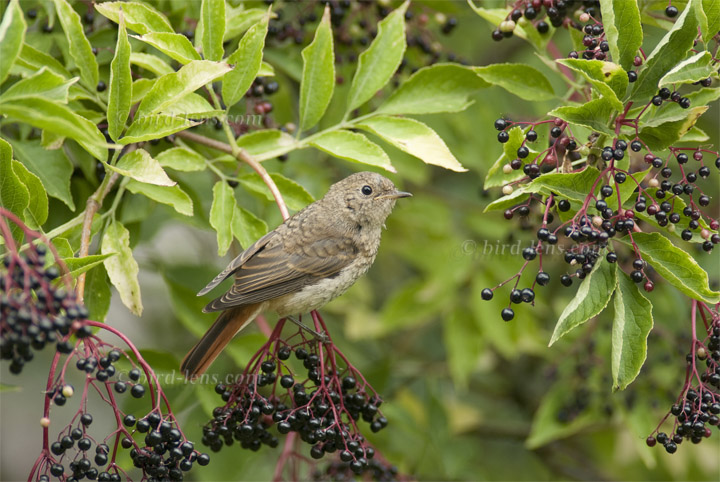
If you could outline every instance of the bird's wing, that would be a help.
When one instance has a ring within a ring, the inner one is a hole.
[[[319,279],[335,276],[353,261],[358,252],[357,245],[350,236],[337,236],[334,232],[332,236],[322,237],[311,242],[293,243],[293,249],[289,251],[280,236],[267,243],[244,261],[235,271],[235,282],[227,292],[207,305],[203,311],[219,311],[235,306],[266,301],[298,290]]]
[[[231,275],[241,266],[256,253],[264,248],[276,234],[276,231],[272,231],[262,237],[232,260],[226,268],[220,273],[197,294],[198,296],[202,296],[210,291]]]

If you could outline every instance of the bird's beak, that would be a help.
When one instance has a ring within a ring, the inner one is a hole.
[[[395,191],[377,196],[375,199],[395,199],[407,197],[412,197],[412,193],[406,192],[395,190]]]

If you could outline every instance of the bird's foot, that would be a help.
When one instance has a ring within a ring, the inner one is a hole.
[[[309,327],[291,316],[284,317],[289,320],[295,324],[299,327],[312,335],[317,340],[324,344],[331,342],[329,336],[324,332],[319,332]]]

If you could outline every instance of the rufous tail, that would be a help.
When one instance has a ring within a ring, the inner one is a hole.
[[[192,380],[203,374],[238,332],[254,320],[261,310],[261,303],[236,307],[222,312],[215,322],[194,347],[190,350],[181,363],[181,371],[188,380]]]

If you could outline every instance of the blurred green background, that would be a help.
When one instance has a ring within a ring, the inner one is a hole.
[[[467,111],[450,115],[424,116],[469,172],[455,173],[426,165],[397,150],[387,149],[399,174],[390,176],[400,188],[413,192],[414,198],[399,202],[389,221],[375,266],[350,291],[322,310],[336,343],[383,397],[389,428],[368,437],[400,471],[421,480],[718,480],[720,476],[720,437],[716,430],[697,447],[685,442],[673,456],[643,443],[672,404],[684,381],[685,355],[689,348],[689,300],[661,281],[650,295],[655,323],[649,339],[648,360],[635,382],[625,391],[612,393],[609,361],[612,308],[549,348],[547,344],[559,314],[573,296],[577,285],[564,289],[557,281],[566,268],[560,256],[548,257],[543,267],[554,278],[548,287],[538,287],[535,306],[518,306],[515,319],[507,324],[499,317],[510,291],[501,289],[490,303],[480,300],[479,292],[510,277],[523,265],[520,255],[498,254],[486,246],[527,244],[534,236],[539,214],[531,214],[531,230],[517,219],[505,221],[500,212],[483,214],[484,207],[501,194],[482,190],[485,172],[501,153],[492,121],[503,115],[516,120],[536,120],[558,104],[526,102],[494,86],[481,92]],[[167,393],[188,437],[198,442],[213,405],[221,402],[210,386],[186,386],[173,371],[196,337],[190,330],[210,325],[214,317],[199,313],[206,300],[193,296],[231,258],[217,259],[215,237],[207,223],[213,179],[209,173],[178,175],[182,188],[194,198],[196,218],[189,220],[133,194],[123,201],[120,219],[132,232],[146,312],[137,320],[114,298],[107,321],[126,332],[145,353],[158,372],[167,375]],[[40,447],[39,419],[49,353],[44,353],[16,379],[2,366],[2,382],[23,387],[1,393],[1,480],[25,479]],[[490,39],[491,26],[460,0],[416,4],[415,11],[444,12],[459,19],[451,36],[441,36],[437,25],[430,24],[444,50],[476,66],[502,62],[527,62],[546,73],[562,97],[564,84],[540,62],[529,45],[516,37],[497,43]],[[270,480],[280,449],[242,450],[236,445],[212,455],[211,465],[188,473],[191,480]],[[299,182],[318,199],[331,183],[363,167],[307,150],[290,154],[288,161],[267,161],[265,167]],[[281,123],[296,121],[297,85],[291,72],[300,65],[299,46],[269,48],[265,58],[276,67],[280,91],[272,99],[275,119]],[[261,344],[263,336],[253,327],[235,341],[230,356],[224,354],[212,368],[216,373],[236,372]],[[240,204],[267,221],[271,229],[281,221],[274,205],[239,188],[235,192]],[[698,124],[720,145],[720,111],[716,102]],[[720,271],[720,252],[696,252],[716,288]],[[95,188],[80,178],[73,183],[76,205]],[[90,38],[94,45],[114,46],[115,35],[105,32]],[[70,215],[65,206],[53,200],[50,217],[60,221]],[[562,29],[554,36],[560,52],[570,51],[569,35]],[[335,101],[323,123],[333,125],[344,106]],[[717,171],[701,187],[718,199]],[[65,408],[54,408],[54,425],[61,428],[63,412],[71,413],[72,399]],[[352,62],[338,64],[338,74],[351,79]],[[105,405],[97,404],[95,419],[112,416]],[[662,32],[649,27],[645,45],[654,42]],[[521,287],[530,285],[535,273],[531,267],[521,281]],[[28,42],[44,43],[41,33],[30,33]],[[348,82],[338,86],[335,99],[342,99]],[[100,53],[101,72],[112,56]],[[173,9],[173,2],[156,2],[163,11]],[[189,3],[183,15],[188,16],[198,4]],[[482,2],[486,6],[501,6],[505,3]],[[163,141],[152,149],[169,148]],[[92,427],[101,433],[102,421]],[[720,215],[715,201],[713,216]]]

